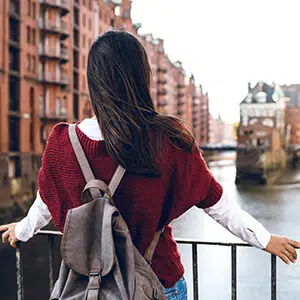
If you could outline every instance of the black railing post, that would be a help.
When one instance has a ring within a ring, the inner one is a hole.
[[[271,300],[276,300],[277,281],[276,261],[276,256],[272,254],[271,257]]]
[[[232,300],[236,300],[237,298],[237,249],[236,245],[232,245],[231,248],[231,282],[232,296]]]
[[[48,252],[49,270],[49,280],[50,296],[52,291],[54,282],[53,275],[53,248],[54,236],[52,235],[48,235]]]
[[[17,300],[24,300],[24,295],[23,280],[23,276],[22,261],[21,256],[20,245],[17,245],[16,252],[16,259],[17,277]]]
[[[199,299],[198,282],[198,260],[197,245],[198,244],[194,243],[192,245],[192,251],[193,269],[193,287],[194,297],[193,299],[197,300]]]

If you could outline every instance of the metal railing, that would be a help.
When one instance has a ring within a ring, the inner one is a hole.
[[[193,283],[193,299],[198,300],[199,298],[198,266],[198,246],[201,245],[220,246],[231,247],[231,300],[237,300],[237,247],[252,247],[251,245],[243,243],[236,243],[214,242],[207,242],[190,239],[176,239],[177,244],[186,244],[192,246],[192,261]],[[49,279],[49,288],[50,294],[52,290],[54,285],[53,262],[53,251],[54,237],[63,235],[57,231],[47,231],[43,230],[38,233],[38,235],[44,235],[48,236],[48,251],[49,273],[48,275]],[[17,300],[24,300],[23,272],[21,254],[19,245],[16,250],[16,258],[17,280]],[[271,255],[271,300],[276,300],[277,294],[277,280],[276,259],[276,255]]]
[[[209,242],[199,241],[191,239],[176,239],[177,244],[188,244],[192,246],[193,275],[193,289],[194,299],[199,299],[199,295],[198,272],[198,245],[222,246],[231,247],[231,300],[237,300],[237,247],[252,247],[251,245],[243,243],[237,243],[215,242]],[[271,254],[271,300],[276,300],[277,292],[277,281],[276,260],[276,256]]]
[[[58,22],[49,20],[45,20],[42,18],[41,17],[38,21],[38,25],[40,29],[44,29],[50,31],[58,32],[64,34],[69,34],[69,27],[68,23],[64,22]]]

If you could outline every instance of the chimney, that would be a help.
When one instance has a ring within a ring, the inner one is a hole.
[[[252,92],[251,91],[251,84],[252,83],[248,82],[248,93]]]

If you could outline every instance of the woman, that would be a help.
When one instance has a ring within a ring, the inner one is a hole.
[[[256,247],[277,255],[286,263],[295,262],[297,257],[296,250],[300,244],[286,238],[272,235],[258,222],[227,197],[221,186],[209,171],[196,145],[193,137],[178,119],[160,115],[155,109],[150,94],[151,71],[145,50],[139,41],[127,32],[110,31],[100,36],[92,45],[89,55],[87,73],[91,101],[95,117],[91,119],[86,119],[76,125],[76,130],[96,178],[109,181],[117,165],[121,164],[127,171],[114,197],[116,204],[128,226],[134,243],[142,254],[147,249],[155,232],[164,226],[168,225],[163,233],[156,250],[152,266],[154,271],[166,289],[167,298],[177,295],[178,299],[186,299],[187,293],[183,267],[177,247],[172,235],[172,229],[168,224],[195,205],[200,208],[235,235]],[[69,209],[81,205],[80,195],[85,183],[68,136],[68,124],[57,124],[50,136],[44,153],[42,167],[38,176],[39,192],[26,218],[17,223],[1,226],[0,231],[4,231],[2,238],[3,242],[8,241],[14,247],[17,241],[26,241],[52,219],[59,230],[63,231],[66,214]]]

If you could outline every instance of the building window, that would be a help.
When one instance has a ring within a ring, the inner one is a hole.
[[[17,118],[10,118],[9,121],[9,151],[14,152],[19,152],[19,136],[20,138],[19,131],[19,124],[20,126],[19,119]]]
[[[99,19],[102,20],[102,12],[100,8],[99,11]]]
[[[43,95],[40,95],[39,98],[39,112],[40,116],[44,116],[45,114],[45,99]]]
[[[79,77],[77,72],[73,72],[73,86],[74,90],[78,90],[79,86]]]
[[[82,66],[85,70],[86,66],[86,58],[87,57],[83,56],[82,61]]]
[[[31,57],[28,53],[26,56],[26,71],[29,72],[31,71]]]
[[[114,18],[111,18],[111,22],[110,23],[111,27],[114,27],[115,26],[115,22]]]
[[[9,110],[15,112],[19,111],[19,82],[17,78],[10,76],[9,81]]]
[[[73,111],[74,119],[77,120],[79,119],[79,98],[78,94],[74,93],[73,96]]]
[[[78,26],[79,26],[79,12],[78,8],[75,7],[74,10],[74,24]]]
[[[83,23],[84,28],[86,25],[86,16],[87,15],[83,14],[83,22],[82,20]]]
[[[78,51],[74,50],[73,53],[74,64],[74,68],[77,68],[78,70],[79,66],[79,55]]]
[[[34,56],[32,56],[32,73],[36,73],[36,57]]]
[[[85,6],[86,5],[86,1],[84,0],[82,0],[82,4]]]
[[[12,47],[10,47],[9,52],[9,66],[11,71],[19,71],[19,51],[16,49]]]
[[[89,45],[88,43],[89,47],[90,48],[92,44],[92,39],[89,39]]]
[[[82,38],[83,43],[82,41],[82,47],[84,48],[86,45],[86,37],[87,36],[83,35]]]
[[[56,116],[60,116],[61,114],[61,100],[58,96],[56,99],[56,107],[55,105],[56,109],[55,110]]]
[[[91,12],[92,8],[92,0],[89,0],[89,9]]]
[[[36,31],[34,28],[32,31],[32,44],[34,44],[35,46],[36,42]]]
[[[9,32],[10,40],[14,42],[18,42],[19,38],[19,22],[11,18],[10,17],[9,24]]]
[[[21,177],[21,161],[19,156],[13,156],[15,157],[10,157],[9,161],[8,170],[8,177],[11,178],[17,178]]]
[[[31,1],[29,0],[27,0],[27,16],[30,16],[31,14]]]
[[[92,28],[92,21],[90,17],[88,21],[88,27],[90,31]]]
[[[31,39],[31,31],[29,26],[28,25],[26,29],[27,31],[27,43],[30,43]]]
[[[32,17],[35,21],[36,17],[36,5],[34,2],[32,5]]]
[[[79,47],[79,34],[78,30],[74,30],[74,45],[77,47]]]
[[[86,86],[86,78],[84,75],[82,78],[82,83],[83,89],[85,92]]]

